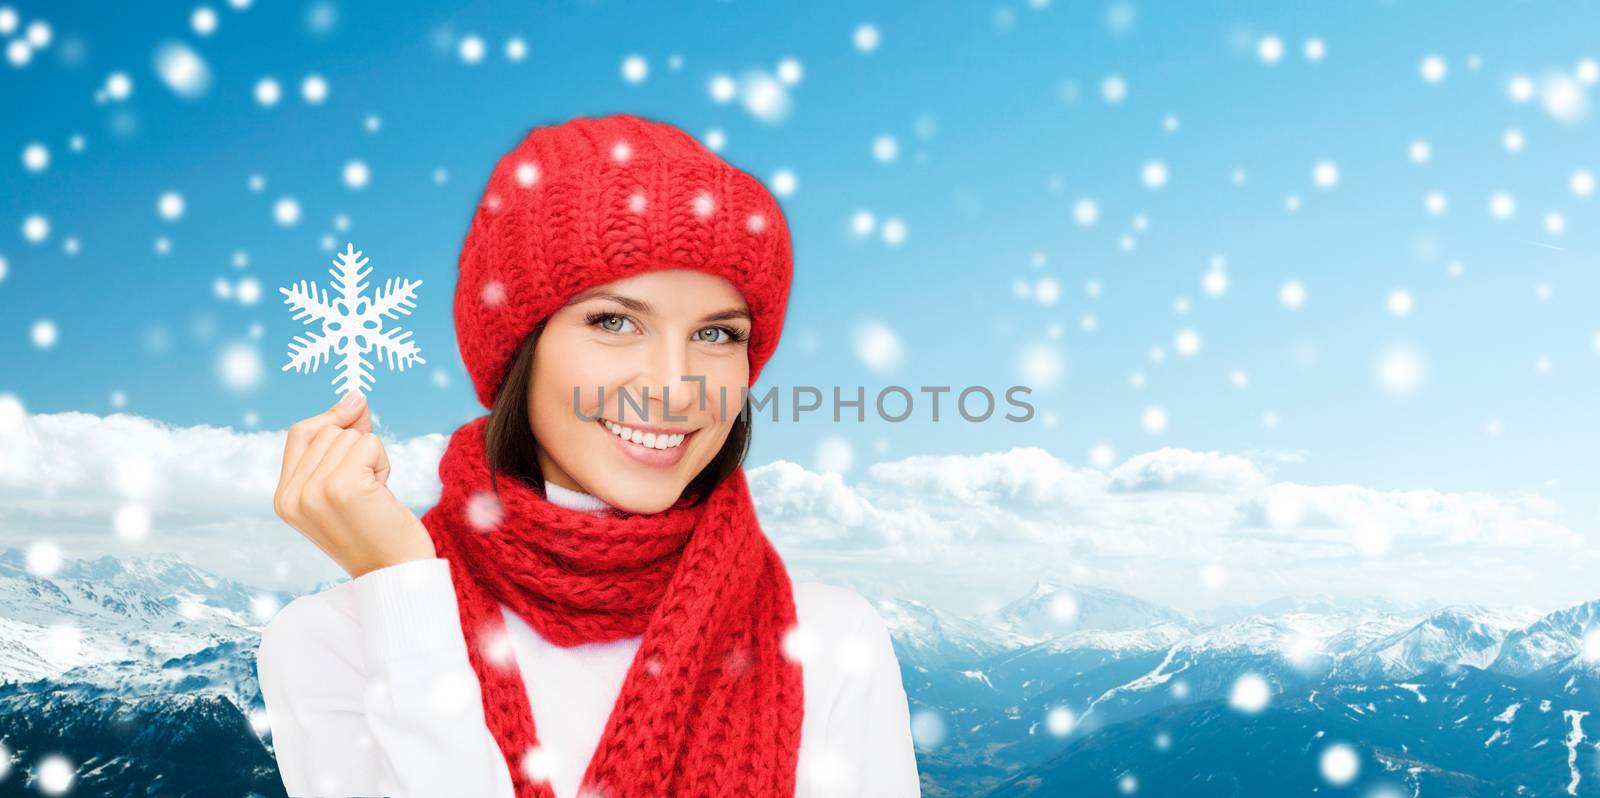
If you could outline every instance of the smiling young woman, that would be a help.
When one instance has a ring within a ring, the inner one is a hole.
[[[690,269],[650,272],[581,293],[542,324],[521,344],[491,413],[486,432],[488,457],[496,472],[510,473],[536,484],[552,483],[569,490],[590,490],[609,506],[637,513],[658,513],[685,495],[703,496],[739,468],[752,438],[749,414],[741,413],[740,391],[748,385],[750,314],[736,288],[726,280]]]
[[[671,125],[620,114],[536,128],[495,166],[463,247],[454,306],[458,343],[479,400],[490,411],[453,431],[439,463],[440,498],[419,520],[387,490],[388,461],[362,401],[337,405],[290,430],[274,509],[346,569],[353,579],[286,605],[264,630],[256,661],[279,769],[290,795],[458,795],[491,798],[629,798],[633,796],[919,796],[906,693],[887,629],[871,603],[851,589],[791,579],[761,527],[742,467],[752,434],[742,399],[778,346],[792,275],[791,243],[783,214],[765,187]]]

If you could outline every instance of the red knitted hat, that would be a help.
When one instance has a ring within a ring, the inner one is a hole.
[[[490,177],[463,245],[453,309],[460,352],[482,405],[490,409],[517,348],[536,325],[585,289],[645,272],[668,269],[694,269],[726,278],[740,291],[754,319],[748,346],[751,386],[778,345],[792,276],[792,250],[787,222],[777,202],[759,180],[730,165],[680,128],[625,113],[595,118],[577,117],[557,125],[536,127],[512,150],[500,158]]]

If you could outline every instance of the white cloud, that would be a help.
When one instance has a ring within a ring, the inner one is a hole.
[[[1268,476],[1250,460],[1239,456],[1166,447],[1154,451],[1136,455],[1111,471],[1109,490],[1134,492],[1147,491],[1243,492],[1257,489],[1266,484]]]
[[[746,472],[762,521],[782,526],[789,539],[809,543],[847,539],[853,532],[869,530],[868,522],[877,520],[875,509],[845,484],[840,474],[812,472],[795,463],[781,460]]]
[[[1375,488],[1352,484],[1307,485],[1276,478],[1271,471],[1303,461],[1298,452],[1221,453],[1167,447],[1134,455],[1107,471],[1069,463],[1036,446],[974,455],[921,455],[870,465],[851,480],[782,460],[746,469],[763,526],[796,579],[818,579],[876,594],[885,590],[959,612],[994,596],[1008,596],[1033,579],[1068,577],[1188,609],[1200,604],[1237,603],[1308,593],[1385,596],[1397,600],[1546,603],[1593,598],[1592,575],[1600,553],[1561,521],[1561,508],[1542,495]],[[172,551],[218,573],[266,588],[301,589],[343,574],[325,555],[275,516],[270,503],[281,465],[284,431],[247,431],[207,426],[175,427],[139,416],[68,413],[29,415],[0,433],[0,545],[20,548],[49,539],[68,557]],[[437,433],[385,443],[393,469],[389,485],[419,516],[438,499],[437,463],[447,438]],[[149,531],[133,541],[117,536],[116,518],[129,505],[148,511]],[[1227,589],[1203,592],[1197,576],[1208,563],[1226,566]],[[1377,527],[1389,543],[1380,557],[1361,546]]]
[[[0,546],[23,547],[42,537],[55,541],[68,557],[173,552],[189,556],[196,564],[259,587],[281,587],[266,564],[287,563],[288,584],[304,586],[344,574],[329,558],[276,516],[271,505],[281,466],[286,431],[244,431],[206,425],[179,427],[123,412],[104,416],[78,412],[30,415],[11,432],[0,431]],[[419,514],[438,500],[436,464],[446,437],[434,434],[401,441],[384,441],[393,467],[388,485]],[[131,501],[149,511],[150,529],[135,548],[116,536],[116,515]]]
[[[1413,547],[1476,547],[1517,549],[1530,548],[1554,551],[1583,549],[1584,537],[1558,521],[1559,509],[1547,498],[1535,495],[1502,496],[1478,492],[1449,493],[1431,489],[1381,490],[1354,485],[1331,485],[1315,486],[1279,483],[1241,500],[1239,529],[1272,528],[1270,500],[1276,494],[1296,506],[1298,522],[1288,529],[1276,528],[1270,532],[1290,541],[1346,540],[1351,530],[1370,524],[1406,540]]]
[[[1038,447],[1020,447],[1005,452],[974,455],[923,455],[873,465],[869,472],[875,485],[901,495],[930,495],[953,499],[965,504],[1023,504],[1031,506],[1054,503],[1084,495],[1104,478],[1096,470],[1071,466]]]
[[[856,483],[815,475],[789,462],[760,466],[749,471],[762,505],[762,524],[792,568],[868,590],[888,582],[916,585],[918,598],[959,612],[985,596],[1005,596],[1030,579],[1058,577],[1106,586],[1181,608],[1319,593],[1388,597],[1402,601],[1545,602],[1553,607],[1594,597],[1585,569],[1595,568],[1600,555],[1560,519],[1560,508],[1543,496],[1410,489],[1388,490],[1349,484],[1307,485],[1276,479],[1271,471],[1306,459],[1299,453],[1218,453],[1167,447],[1131,457],[1107,473],[1063,461],[1043,449],[1029,447],[976,455],[925,455],[872,465]],[[1201,566],[1220,563],[1233,575],[1226,590],[1201,595]],[[1383,529],[1389,546],[1376,558],[1369,545],[1374,529]]]

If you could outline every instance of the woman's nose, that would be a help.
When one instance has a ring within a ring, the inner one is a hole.
[[[704,382],[705,374],[697,374],[692,371],[689,343],[676,342],[653,347],[650,355],[651,363],[641,371],[646,375],[651,394],[650,423],[671,423],[671,419],[682,420],[697,406]]]

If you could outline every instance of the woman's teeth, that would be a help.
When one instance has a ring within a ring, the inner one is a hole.
[[[685,438],[687,434],[663,434],[647,433],[622,426],[608,420],[603,420],[604,426],[619,437],[648,448],[667,449],[677,447]]]

